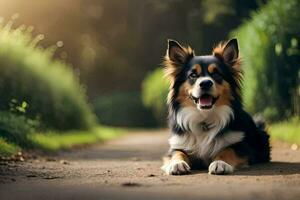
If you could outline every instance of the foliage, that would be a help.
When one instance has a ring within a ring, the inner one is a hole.
[[[296,10],[300,10],[300,2],[295,0],[287,2],[280,0],[275,0],[266,5],[257,12],[252,14],[252,19],[248,21],[232,33],[232,37],[237,36],[240,44],[241,53],[244,61],[243,67],[245,72],[243,93],[246,109],[253,113],[263,112],[266,117],[271,120],[276,120],[300,114],[300,82],[299,78],[300,68],[300,51],[298,42],[300,39],[300,26],[298,22],[300,19],[300,13]],[[162,119],[165,112],[165,98],[167,91],[167,87],[163,82],[161,70],[158,69],[145,79],[143,85],[143,102],[154,111],[156,117]]]
[[[272,123],[270,127],[270,131],[272,138],[274,138],[287,142],[291,143],[295,143],[300,144],[300,133],[299,135],[300,127],[300,119],[296,117],[291,118],[291,119],[273,124]]]
[[[0,112],[0,138],[5,139],[5,141],[19,145],[26,147],[30,147],[32,145],[30,141],[28,139],[28,134],[32,133],[34,130],[35,125],[36,127],[36,122],[30,120],[23,116],[19,116],[8,112]]]
[[[86,100],[84,90],[75,76],[70,67],[66,64],[53,59],[52,55],[56,48],[54,46],[44,49],[37,44],[43,38],[43,34],[35,37],[32,34],[32,28],[23,26],[16,29],[12,29],[13,20],[5,24],[0,25],[0,110],[22,113],[27,117],[40,120],[42,125],[52,128],[61,129],[67,129],[88,128],[92,126],[94,122],[94,117]]]
[[[163,75],[163,70],[159,68],[158,68],[147,76],[144,80],[142,84],[142,96],[143,102],[145,106],[151,109],[154,114],[154,115],[161,125],[165,124],[165,121],[167,113],[167,108],[166,101],[168,90],[168,84]]]
[[[150,110],[146,109],[142,103],[141,98],[139,93],[129,92],[131,93],[114,93],[109,95],[98,97],[94,102],[94,108],[97,115],[100,123],[107,125],[117,126],[140,127],[146,127],[155,126],[156,124],[155,120]]]
[[[299,22],[300,18],[300,1],[296,0],[284,1],[286,0],[271,0],[268,4],[252,15],[252,19],[244,23],[243,25],[233,32],[232,36],[237,36],[240,46],[242,56],[244,60],[244,69],[245,73],[244,82],[244,97],[246,108],[253,113],[262,112],[271,120],[283,119],[295,115],[300,115],[300,82],[299,78],[300,68],[300,51],[299,47],[300,33],[300,26]]]
[[[249,15],[249,11],[258,8],[257,2],[266,0],[243,1],[233,0],[165,0],[161,1],[155,0],[101,0],[96,1],[74,0],[67,5],[68,9],[61,5],[61,1],[46,0],[32,1],[9,0],[4,6],[0,7],[0,12],[3,17],[9,18],[12,13],[5,10],[8,6],[17,9],[23,21],[32,24],[45,34],[50,41],[57,41],[57,39],[64,41],[64,48],[59,49],[55,54],[73,64],[80,69],[80,77],[87,86],[87,91],[93,96],[103,92],[108,93],[114,91],[138,91],[140,84],[147,72],[154,69],[161,61],[161,57],[165,51],[167,38],[171,38],[194,45],[198,53],[207,53],[216,42],[225,38],[229,30],[237,26]],[[55,13],[56,17],[49,18],[49,13]],[[57,22],[57,18],[65,20]]]
[[[20,148],[16,145],[8,142],[4,139],[0,137],[0,156],[8,156],[16,154],[19,150]]]
[[[11,13],[5,10],[7,6],[17,9],[22,19],[25,24],[31,23],[40,31],[47,35],[47,40],[39,42],[43,35],[37,36],[32,43],[29,35],[28,43],[34,47],[37,43],[45,45],[58,41],[57,46],[64,46],[53,52],[56,47],[45,50],[39,49],[73,64],[76,68],[76,72],[80,72],[80,79],[87,86],[86,90],[92,99],[99,95],[113,93],[120,91],[138,91],[147,72],[151,71],[161,62],[161,58],[165,52],[167,38],[172,38],[184,43],[192,44],[198,54],[208,53],[216,42],[225,38],[229,30],[239,25],[244,18],[249,16],[249,11],[258,8],[257,1],[217,0],[167,0],[163,1],[143,0],[111,0],[94,1],[72,0],[72,4],[68,4],[68,10],[58,1],[44,0],[31,2],[15,0],[6,1],[6,6],[0,7],[1,15],[6,19],[10,17]],[[38,95],[39,99],[30,102],[22,96],[7,98],[5,104],[12,99],[16,100],[19,107],[23,101],[27,103],[27,115],[31,112],[30,117],[36,118],[36,112],[43,109],[43,113],[37,115],[50,127],[54,126],[63,129],[79,127],[86,122],[88,117],[79,120],[81,111],[72,107],[71,100],[80,102],[81,95],[64,95],[58,94],[56,89],[45,88],[44,84],[36,84],[37,80],[27,77],[22,71],[23,77],[17,76],[15,85],[19,85],[18,77],[27,81],[33,80],[31,91],[40,94],[42,90],[47,91],[47,95]],[[57,79],[50,68],[43,67],[47,65],[39,55],[35,56],[30,52],[28,58],[28,62],[38,65],[42,65],[40,73],[49,74],[49,78],[56,81],[48,80],[57,87],[67,88],[67,80]],[[13,49],[19,57],[19,49],[24,46],[18,38]],[[51,102],[47,104],[40,104],[41,97]],[[31,27],[20,27],[26,31],[30,35]],[[68,112],[68,116],[57,112],[59,106],[63,113]],[[42,119],[49,110],[48,119]],[[49,13],[56,13],[55,17],[49,17]],[[57,22],[57,18],[65,19]],[[35,109],[37,103],[41,106]],[[8,48],[3,45],[3,49]],[[27,74],[31,74],[30,69]],[[64,103],[54,103],[58,101]],[[159,118],[164,121],[164,117]],[[14,70],[18,72],[19,68]],[[19,30],[15,32],[23,32]]]

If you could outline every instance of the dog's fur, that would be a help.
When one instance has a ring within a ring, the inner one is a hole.
[[[212,55],[200,56],[196,56],[190,47],[184,47],[174,40],[168,40],[168,47],[164,62],[165,68],[165,75],[169,78],[170,86],[168,97],[169,115],[169,123],[172,135],[169,140],[170,148],[168,155],[165,159],[162,168],[167,174],[178,175],[189,173],[191,169],[206,166],[210,174],[225,174],[232,173],[236,168],[257,163],[266,162],[270,161],[270,152],[269,137],[262,123],[256,124],[250,115],[244,111],[242,104],[241,93],[241,83],[242,79],[241,62],[239,55],[237,39],[233,39],[228,42],[221,43],[213,49]]]

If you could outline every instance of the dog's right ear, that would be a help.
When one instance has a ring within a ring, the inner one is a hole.
[[[192,49],[189,47],[182,47],[177,41],[173,40],[168,40],[168,46],[166,55],[164,60],[165,72],[165,76],[169,78],[171,81],[171,86],[174,82],[175,78],[182,70],[185,64],[193,57],[194,57],[194,53]]]
[[[168,45],[166,57],[166,61],[171,61],[174,65],[179,66],[184,64],[190,59],[194,56],[194,54],[193,50],[189,47],[182,47],[177,41],[169,39],[168,41]]]

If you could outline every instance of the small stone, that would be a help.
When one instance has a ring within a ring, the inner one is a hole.
[[[123,185],[121,186],[126,187],[140,187],[141,185],[142,184],[131,182],[126,182],[121,184]]]
[[[54,158],[46,158],[46,161],[53,162],[57,160]]]
[[[51,175],[43,177],[43,179],[50,179],[48,180],[53,179],[63,178],[59,176],[52,176]]]
[[[154,174],[151,174],[147,175],[147,177],[155,177],[155,175]]]
[[[70,163],[68,161],[64,160],[60,160],[60,163],[65,165],[69,165]]]
[[[296,150],[298,149],[298,145],[296,144],[292,144],[291,147],[291,149],[295,151]]]
[[[131,160],[134,161],[140,161],[141,159],[137,157],[132,157]]]

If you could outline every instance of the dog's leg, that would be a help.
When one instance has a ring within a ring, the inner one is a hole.
[[[209,165],[208,172],[209,170],[209,174],[215,174],[219,175],[224,174],[228,174],[233,173],[236,168],[240,166],[245,165],[247,164],[247,160],[248,159],[239,157],[234,150],[235,149],[230,148],[226,148],[218,154],[217,155],[213,160],[213,162]]]
[[[164,158],[164,165],[160,168],[163,170],[169,175],[181,175],[190,173],[190,162],[188,157],[184,152],[175,150],[176,151],[173,151],[171,156],[170,157]]]

